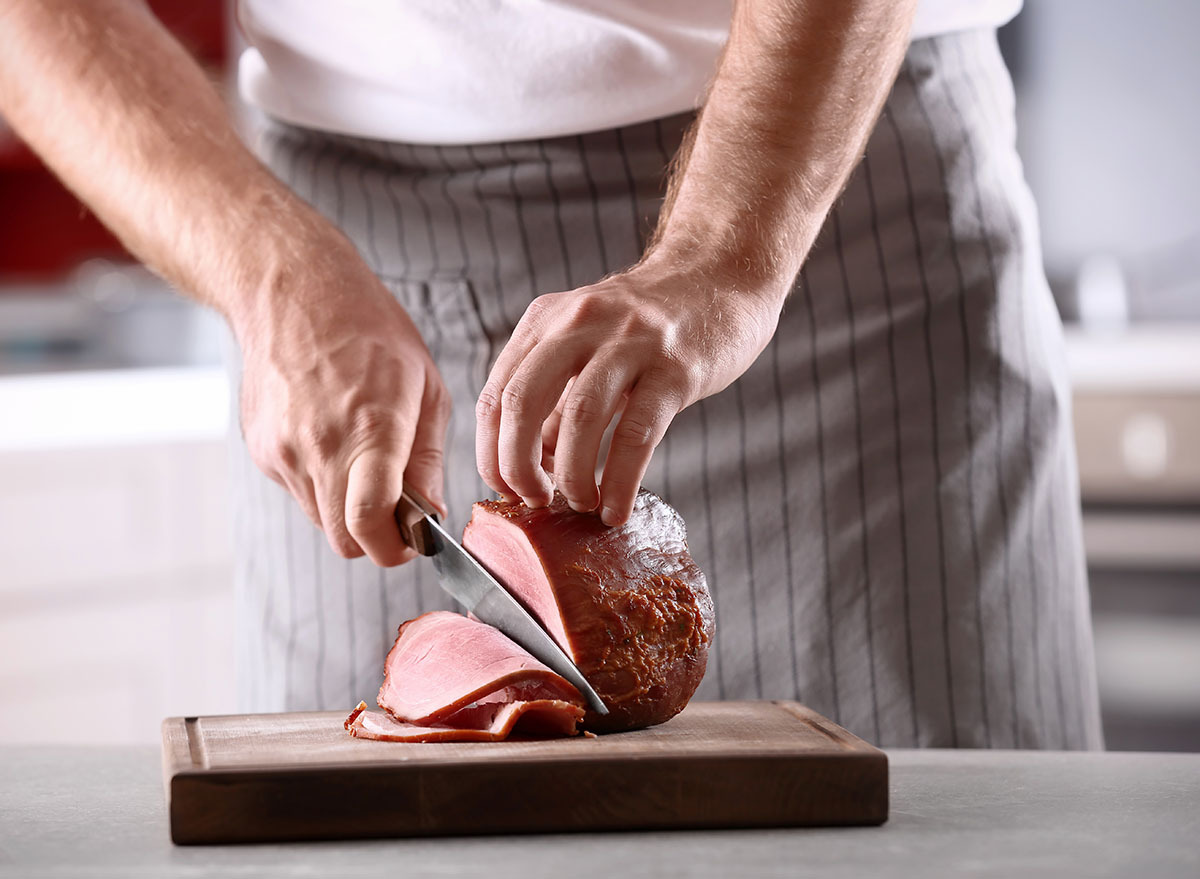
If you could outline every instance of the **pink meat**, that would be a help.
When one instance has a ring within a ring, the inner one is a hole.
[[[574,735],[584,714],[582,698],[572,685],[491,626],[451,612],[431,612],[401,625],[398,637],[385,662],[385,677],[377,702],[387,713],[368,711],[361,702],[345,723],[346,728],[357,737],[391,741],[484,741],[504,739],[513,731],[535,735]]]
[[[518,502],[488,501],[476,504],[462,542],[537,617],[578,666],[609,708],[609,714],[584,713],[584,701],[572,685],[491,626],[450,612],[428,613],[404,624],[387,658],[378,703],[385,713],[368,711],[362,703],[344,724],[353,736],[390,741],[493,741],[515,732],[538,735],[574,735],[581,720],[591,733],[634,729],[664,722],[684,708],[702,678],[715,627],[714,610],[705,579],[689,553],[681,516],[657,496],[642,490],[626,525],[609,528],[596,515],[574,513],[559,494],[548,507],[533,510]]]
[[[578,667],[609,708],[609,715],[588,714],[584,723],[590,731],[622,731],[662,723],[683,709],[700,683],[715,630],[714,608],[705,579],[689,553],[682,517],[656,494],[641,490],[628,523],[618,527],[606,527],[597,515],[574,512],[559,493],[548,507],[532,509],[519,502],[487,501],[476,503],[463,537],[463,545],[538,618]]]
[[[570,736],[578,734],[577,724],[584,714],[583,709],[572,703],[556,700],[492,703],[487,713],[479,712],[469,719],[471,725],[461,726],[450,725],[459,722],[458,714],[445,724],[423,726],[399,721],[387,713],[367,710],[365,702],[361,702],[345,722],[346,729],[355,737],[391,742],[496,741],[506,739],[513,731],[536,736]],[[483,721],[479,728],[472,724]]]

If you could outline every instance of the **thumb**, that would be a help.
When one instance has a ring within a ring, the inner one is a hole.
[[[444,497],[444,446],[450,411],[449,397],[439,382],[435,385],[427,386],[422,402],[422,407],[405,470],[405,481],[434,505],[444,518],[448,514]]]

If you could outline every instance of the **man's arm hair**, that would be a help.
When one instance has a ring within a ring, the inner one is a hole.
[[[646,259],[709,260],[715,271],[742,284],[767,284],[782,297],[790,286],[836,198],[859,159],[904,57],[916,0],[737,0],[728,42],[702,110],[675,159],[667,199]]]
[[[392,514],[406,480],[440,505],[442,490],[442,453],[450,398],[416,326],[345,236],[271,175],[239,141],[220,99],[199,68],[139,2],[125,0],[0,0],[0,110],[22,137],[136,255],[183,290],[219,309],[229,320],[242,349],[241,424],[251,456],[263,472],[289,490],[339,554],[352,558],[367,552],[378,565],[398,565],[414,554],[403,545]]]
[[[0,0],[0,113],[43,160],[139,258],[185,292],[219,309],[234,323],[251,318],[255,296],[280,284],[278,277],[304,239],[335,234],[333,228],[274,178],[240,142],[220,97],[190,56],[138,0]]]

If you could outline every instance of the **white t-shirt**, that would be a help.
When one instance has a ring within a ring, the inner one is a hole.
[[[618,127],[693,109],[699,104],[727,36],[733,0],[337,0],[238,0],[238,21],[251,47],[239,59],[239,86],[243,98],[272,116],[302,126],[381,140],[443,144],[480,143],[547,137]],[[972,27],[999,26],[1019,12],[1022,0],[920,0],[912,35],[913,39]]]

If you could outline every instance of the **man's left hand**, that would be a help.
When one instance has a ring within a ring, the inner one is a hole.
[[[723,390],[749,368],[774,333],[782,303],[779,290],[744,289],[725,274],[667,265],[664,260],[648,261],[582,289],[542,295],[532,302],[494,366],[477,404],[477,463],[482,478],[498,494],[519,497],[532,508],[549,504],[555,486],[578,512],[600,509],[603,522],[614,526],[629,519],[640,484],[654,451],[675,415],[692,403]],[[599,485],[596,474],[604,433],[623,405]],[[542,462],[552,462],[552,476]]]

